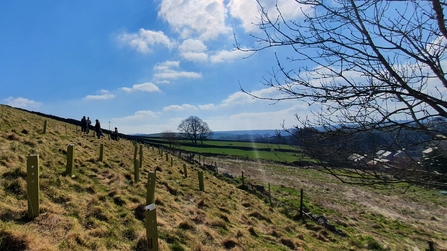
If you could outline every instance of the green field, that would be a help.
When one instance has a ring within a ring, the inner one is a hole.
[[[224,141],[211,140],[203,141],[203,143],[193,144],[188,140],[179,140],[180,145],[177,148],[184,151],[212,155],[223,155],[251,160],[261,160],[291,163],[298,161],[312,162],[312,159],[309,158],[302,153],[300,148],[284,144],[273,144],[254,142]],[[160,144],[165,146],[169,146],[169,144],[160,138],[147,138],[143,139],[153,143]]]

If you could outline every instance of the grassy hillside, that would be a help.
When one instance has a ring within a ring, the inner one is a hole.
[[[238,176],[242,170],[246,173],[248,183],[266,186],[270,182],[275,207],[269,207],[268,199],[239,188],[235,181],[226,182],[209,172],[205,172],[205,192],[198,191],[197,171],[201,168],[173,157],[173,165],[159,154],[158,149],[144,148],[143,169],[138,183],[133,182],[133,164],[134,146],[132,142],[124,140],[114,141],[83,134],[74,126],[42,117],[23,111],[0,105],[0,239],[0,250],[145,250],[145,231],[143,209],[145,205],[147,176],[149,171],[157,171],[155,203],[157,207],[157,221],[159,236],[160,250],[192,250],[196,251],[217,250],[409,250],[428,248],[427,241],[434,241],[437,250],[447,250],[447,198],[436,191],[415,188],[403,195],[357,187],[348,187],[329,176],[310,170],[228,159],[216,159],[206,160],[218,163],[219,171]],[[26,159],[30,154],[38,154],[40,159],[41,214],[33,220],[27,220]],[[312,213],[323,215],[345,235],[336,234],[310,220],[294,220],[299,199],[299,188],[305,188],[305,203]],[[73,177],[65,175],[67,144],[75,144],[75,165]],[[101,142],[105,149],[104,161],[98,161]],[[187,165],[189,177],[183,178],[183,164]],[[47,132],[43,134],[44,120],[48,121]]]

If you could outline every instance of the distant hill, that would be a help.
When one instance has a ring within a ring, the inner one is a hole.
[[[272,137],[275,137],[278,133],[282,136],[287,135],[287,133],[282,130],[240,130],[236,131],[222,131],[214,132],[212,139],[227,140],[249,140],[264,139]]]

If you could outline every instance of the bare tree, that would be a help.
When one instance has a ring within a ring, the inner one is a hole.
[[[202,121],[201,119],[196,116],[191,116],[183,120],[178,127],[178,130],[184,133],[188,139],[189,138],[194,144],[197,144],[197,140],[200,140],[203,144],[203,140],[206,139],[212,135],[213,133],[209,128],[206,122]]]
[[[177,147],[179,145],[179,141],[180,137],[177,133],[167,130],[162,133],[162,139],[163,139],[167,142],[168,142],[170,148],[175,147]]]
[[[210,138],[213,134],[213,131],[209,129],[209,127],[207,123],[205,122],[203,122],[201,127],[199,129],[198,133],[198,137],[202,144],[203,144],[203,140],[206,139]]]
[[[257,96],[240,88],[253,97],[278,102],[285,100],[296,100],[307,102],[312,109],[313,116],[303,117],[297,116],[299,125],[290,133],[303,136],[300,129],[312,133],[300,138],[300,144],[328,171],[345,182],[364,184],[387,184],[404,181],[408,183],[435,186],[445,185],[447,181],[446,175],[420,164],[423,157],[413,153],[429,147],[440,147],[445,138],[438,135],[446,135],[447,101],[444,96],[447,92],[447,79],[443,68],[447,65],[446,57],[447,35],[444,13],[446,2],[439,0],[424,1],[414,0],[403,1],[307,0],[296,0],[297,8],[301,8],[303,15],[295,20],[288,20],[277,6],[273,15],[258,2],[261,18],[258,27],[263,31],[262,35],[251,35],[256,41],[256,46],[248,50],[258,52],[272,48],[281,47],[275,54],[278,70],[264,78],[264,84],[279,91],[280,97]],[[399,161],[382,161],[377,166],[379,149],[396,153],[402,151],[405,157]],[[281,51],[287,49],[286,56],[281,57]],[[242,46],[236,41],[236,46],[243,51]],[[388,174],[383,174],[382,169],[388,170]],[[360,157],[353,160],[353,154]]]

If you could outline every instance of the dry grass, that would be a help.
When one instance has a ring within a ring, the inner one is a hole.
[[[301,169],[292,167],[273,165],[268,163],[235,161],[230,159],[224,160],[220,159],[219,170],[235,177],[240,177],[243,170],[249,183],[264,184],[270,183],[272,187],[272,195],[278,200],[277,205],[284,206],[284,201],[299,200],[299,190],[304,188],[305,203],[313,212],[326,217],[334,225],[349,235],[351,245],[354,251],[364,246],[368,249],[368,241],[375,242],[384,250],[412,250],[416,247],[424,251],[428,246],[427,241],[434,241],[436,250],[447,250],[447,206],[447,198],[435,190],[413,187],[404,193],[402,189],[391,188],[387,189],[374,189],[366,187],[350,186],[341,183],[333,177],[311,169]],[[312,228],[314,237],[325,242],[337,241],[331,233],[321,232],[320,227]],[[292,188],[293,192],[285,188]]]
[[[133,175],[134,143],[124,140],[112,141],[83,134],[75,126],[45,118],[23,111],[0,105],[0,219],[0,250],[144,250],[146,246],[144,209],[146,198],[146,182],[149,171],[157,171],[156,190],[157,220],[160,250],[193,250],[197,251],[224,250],[371,250],[375,240],[392,250],[403,250],[420,245],[431,235],[439,247],[445,248],[446,239],[439,239],[447,224],[445,208],[435,203],[420,205],[424,201],[411,201],[405,196],[377,194],[369,190],[343,186],[327,177],[304,172],[292,168],[282,167],[278,170],[271,166],[258,163],[215,161],[220,165],[219,170],[237,175],[243,169],[251,180],[273,184],[274,196],[294,196],[291,192],[287,195],[278,187],[304,187],[311,203],[319,206],[328,212],[338,212],[326,217],[333,222],[338,222],[350,237],[336,235],[315,224],[303,224],[286,217],[279,208],[270,208],[265,201],[250,193],[217,178],[209,173],[205,173],[205,192],[198,191],[197,167],[187,164],[188,178],[183,178],[183,161],[174,157],[173,166],[155,149],[145,146],[143,164],[139,182],[135,183]],[[26,159],[29,154],[38,154],[40,159],[41,214],[33,220],[27,220]],[[386,240],[384,220],[401,220],[410,231],[417,230],[417,234],[405,232],[398,236],[410,235],[398,243],[394,236]],[[75,158],[74,177],[64,176],[68,144],[75,144]],[[102,162],[98,160],[100,144],[104,144],[106,158]],[[42,133],[44,120],[48,121],[47,134]],[[372,214],[379,216],[382,222],[374,221]],[[376,228],[366,227],[374,222]],[[429,214],[436,219],[428,218]]]

